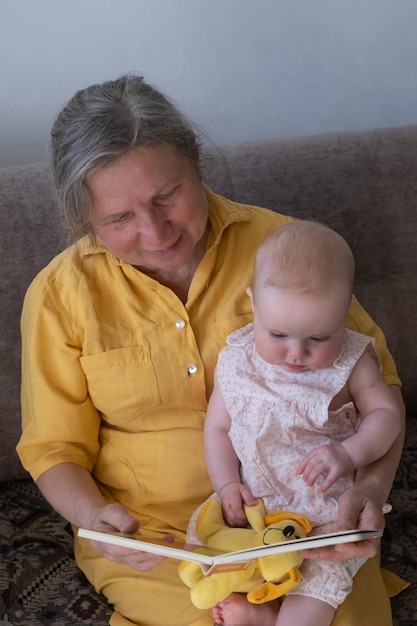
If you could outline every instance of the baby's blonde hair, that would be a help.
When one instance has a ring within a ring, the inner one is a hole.
[[[301,220],[287,223],[274,231],[266,238],[259,248],[255,260],[253,290],[255,295],[257,289],[270,286],[296,294],[308,294],[314,296],[322,296],[329,293],[334,287],[346,287],[347,302],[350,302],[353,288],[355,267],[353,254],[349,246],[343,237],[325,225],[314,221]]]

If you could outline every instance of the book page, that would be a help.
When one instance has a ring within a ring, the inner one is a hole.
[[[273,544],[262,545],[258,547],[236,551],[225,551],[215,550],[207,546],[195,546],[177,541],[170,541],[162,539],[148,538],[141,535],[130,535],[121,533],[96,531],[80,528],[77,536],[94,540],[152,553],[168,557],[200,563],[205,573],[214,572],[214,565],[219,572],[222,566],[222,571],[229,571],[233,569],[241,569],[245,567],[252,561],[257,558],[312,548],[316,548],[343,543],[354,542],[382,536],[383,530],[354,530],[337,532],[324,535],[309,536]]]

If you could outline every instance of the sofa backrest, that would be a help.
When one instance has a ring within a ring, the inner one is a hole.
[[[217,148],[217,159],[208,161],[206,179],[215,191],[241,202],[260,205],[297,218],[312,219],[326,223],[344,236],[352,247],[356,262],[355,294],[384,332],[402,380],[408,414],[417,414],[417,369],[415,362],[417,346],[417,125],[393,128],[369,130],[355,133],[337,133],[245,143]]]
[[[346,237],[354,252],[357,264],[356,295],[385,332],[389,346],[397,362],[409,413],[417,413],[417,378],[414,360],[417,349],[417,324],[413,321],[417,305],[417,249],[415,243],[417,236],[417,126],[272,140],[208,148],[208,156],[204,164],[204,180],[218,193],[239,201],[266,207],[300,218],[310,218],[325,222]],[[0,253],[1,257],[0,286],[0,378],[2,385],[0,392],[0,480],[26,476],[14,452],[20,433],[20,343],[19,320],[24,294],[33,277],[58,252],[66,245],[67,238],[60,221],[49,184],[46,163],[0,169]]]
[[[0,168],[0,303],[0,453],[0,480],[4,480],[26,476],[15,452],[15,446],[20,435],[20,333],[19,321],[24,294],[30,282],[42,267],[65,245],[64,238],[49,182],[47,167],[45,163],[31,165],[5,168]]]

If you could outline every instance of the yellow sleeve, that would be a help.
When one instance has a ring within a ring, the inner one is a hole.
[[[346,322],[347,327],[352,330],[375,338],[375,346],[381,362],[382,370],[382,378],[387,385],[401,385],[393,358],[388,349],[385,337],[382,331],[356,299],[354,298],[348,312]]]
[[[35,480],[48,468],[62,462],[75,463],[91,471],[98,453],[98,435],[100,419],[89,398],[85,376],[80,366],[80,348],[76,346],[64,309],[60,308],[50,289],[45,288],[42,277],[38,276],[29,288],[25,298],[21,320],[22,342],[22,384],[21,389],[22,433],[17,449],[22,463]]]

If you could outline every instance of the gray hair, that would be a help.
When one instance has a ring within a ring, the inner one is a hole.
[[[87,234],[93,234],[89,218],[91,207],[91,196],[86,183],[86,175],[115,161],[134,148],[161,145],[169,145],[188,158],[200,172],[201,141],[193,125],[165,95],[136,75],[125,75],[115,80],[93,85],[77,92],[58,115],[52,127],[49,144],[51,177],[65,221],[75,239]]]

